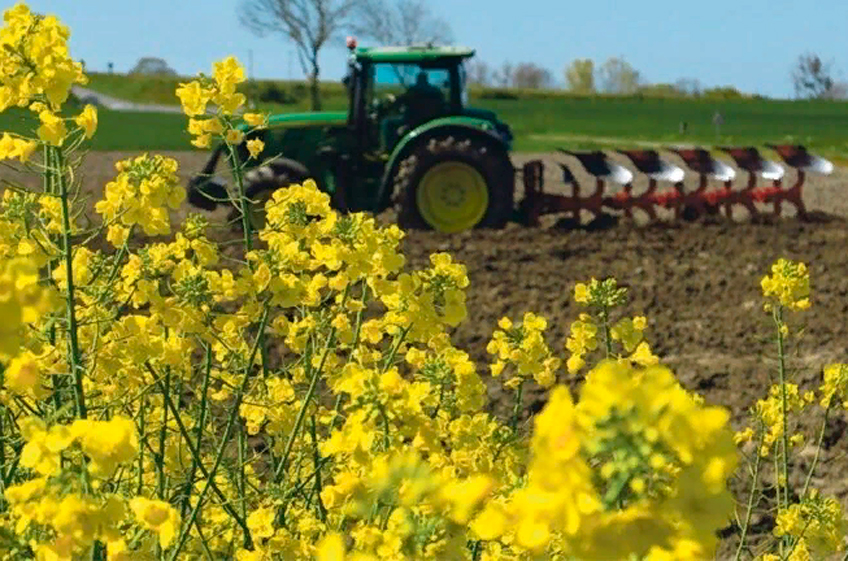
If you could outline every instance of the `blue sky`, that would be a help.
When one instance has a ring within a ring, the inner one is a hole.
[[[706,86],[733,85],[744,91],[777,97],[791,97],[790,69],[800,53],[811,50],[833,64],[839,79],[848,79],[848,0],[711,0],[706,2],[658,0],[583,0],[577,3],[551,0],[428,0],[434,13],[449,20],[456,42],[477,48],[478,57],[495,66],[505,62],[534,62],[549,69],[559,83],[563,80],[563,68],[574,58],[591,57],[598,65],[609,56],[624,56],[650,83],[673,82],[680,78],[697,78]],[[239,25],[236,15],[237,0],[31,0],[28,4],[34,11],[56,14],[71,27],[72,57],[85,60],[90,70],[105,70],[110,60],[118,72],[128,71],[141,56],[161,56],[182,75],[210,70],[213,61],[232,54],[248,66],[249,52],[253,53],[253,77],[260,78],[302,77],[292,47],[281,37],[256,38]],[[345,49],[328,46],[321,56],[324,78],[339,79],[344,71]]]

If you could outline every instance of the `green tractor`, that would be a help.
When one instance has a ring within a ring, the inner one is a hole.
[[[359,48],[350,40],[348,72],[344,80],[349,98],[348,112],[318,112],[272,115],[266,128],[250,131],[235,153],[245,165],[245,195],[256,205],[264,205],[274,190],[311,178],[332,198],[334,208],[342,212],[369,212],[377,214],[395,206],[399,226],[405,229],[428,229],[450,233],[476,228],[500,228],[513,218],[515,172],[509,155],[513,138],[510,128],[491,112],[467,106],[465,62],[474,55],[473,49],[429,46]],[[213,211],[220,202],[229,201],[226,183],[213,174],[226,147],[218,145],[204,169],[190,180],[188,198],[193,206]],[[258,158],[249,160],[245,141],[259,137],[266,146]]]

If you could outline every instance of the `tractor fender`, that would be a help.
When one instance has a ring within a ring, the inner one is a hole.
[[[509,143],[499,136],[493,123],[487,120],[465,117],[446,117],[428,122],[407,133],[395,148],[389,158],[382,177],[377,198],[377,204],[381,207],[378,211],[384,210],[390,203],[391,191],[393,187],[393,178],[401,163],[416,147],[432,138],[437,136],[460,135],[477,140],[490,148],[508,153],[510,149]]]

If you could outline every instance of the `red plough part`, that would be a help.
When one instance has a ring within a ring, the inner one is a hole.
[[[544,193],[544,164],[539,160],[530,161],[522,167],[525,196],[519,209],[526,225],[538,226],[540,217],[546,214],[567,213],[576,226],[580,226],[580,211],[588,211],[596,219],[605,215],[607,210],[622,212],[627,218],[632,218],[636,209],[646,214],[650,221],[658,221],[657,208],[673,209],[675,219],[692,220],[702,215],[720,213],[731,219],[734,206],[743,206],[753,219],[761,214],[756,204],[772,203],[774,216],[780,216],[783,201],[794,204],[798,216],[803,219],[808,216],[802,198],[802,188],[807,172],[831,174],[834,164],[810,153],[801,145],[766,145],[778,154],[786,165],[795,169],[797,176],[794,185],[787,189],[781,185],[786,172],[781,164],[764,159],[755,147],[718,147],[719,151],[728,154],[740,170],[748,174],[747,185],[741,189],[732,189],[737,172],[729,165],[712,157],[707,150],[700,148],[671,149],[699,179],[697,189],[687,192],[684,187],[685,170],[663,159],[656,150],[619,150],[615,151],[628,158],[638,172],[646,175],[649,181],[647,190],[637,196],[633,192],[634,174],[629,169],[612,161],[601,151],[577,152],[560,149],[561,153],[575,158],[587,172],[595,178],[595,190],[587,196],[580,196],[580,185],[568,166],[559,162],[564,184],[571,186],[571,195]],[[606,183],[610,180],[623,186],[621,191],[613,195],[605,195]],[[659,191],[659,182],[670,183],[673,188]],[[757,177],[770,181],[771,185],[757,186]],[[721,184],[718,188],[708,189],[711,178]]]

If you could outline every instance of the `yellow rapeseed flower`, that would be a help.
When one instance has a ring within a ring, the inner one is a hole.
[[[86,138],[92,138],[97,128],[98,122],[98,117],[96,108],[91,105],[86,105],[81,113],[75,119],[76,124],[83,130]]]
[[[264,149],[265,145],[263,141],[259,139],[252,139],[247,141],[246,145],[251,158],[257,158],[261,154]]]
[[[764,306],[767,311],[771,310],[774,305],[779,305],[792,310],[804,310],[810,307],[810,284],[809,271],[805,264],[781,258],[774,263],[771,268],[771,274],[763,277],[760,284],[766,302]]]
[[[67,133],[67,131],[64,120],[49,110],[44,110],[39,113],[39,119],[41,123],[37,130],[37,134],[41,140],[55,146],[62,146]]]
[[[152,500],[137,495],[130,500],[129,505],[139,523],[145,528],[158,533],[160,546],[166,549],[175,538],[179,529],[179,514],[173,506],[166,502],[159,500]]]

